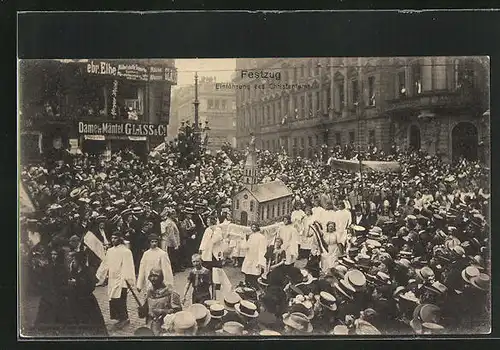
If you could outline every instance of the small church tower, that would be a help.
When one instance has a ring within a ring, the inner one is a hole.
[[[257,182],[257,176],[258,168],[256,151],[255,146],[255,138],[252,134],[252,138],[249,145],[245,163],[244,168],[244,172],[243,181],[244,185],[247,189],[252,190]]]

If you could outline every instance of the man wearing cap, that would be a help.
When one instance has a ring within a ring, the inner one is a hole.
[[[119,321],[115,324],[117,328],[122,328],[130,322],[128,317],[127,304],[127,283],[131,286],[135,286],[135,274],[134,263],[131,251],[123,244],[123,236],[118,232],[114,232],[111,237],[112,245],[108,250],[103,261],[96,274],[99,281],[103,281],[108,275],[108,292],[110,311],[110,318]]]
[[[168,254],[160,248],[158,247],[159,241],[159,237],[155,234],[151,234],[147,237],[150,243],[150,248],[143,255],[140,262],[139,272],[137,280],[137,289],[140,291],[144,289],[149,285],[149,281],[147,279],[151,271],[155,268],[159,267],[162,271],[164,278],[164,284],[167,286],[174,286],[174,280],[170,260]]]

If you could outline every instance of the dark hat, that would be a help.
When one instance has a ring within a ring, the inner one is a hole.
[[[148,237],[148,241],[157,240],[157,241],[159,240],[159,236],[157,234],[153,233],[151,234],[149,234]]]

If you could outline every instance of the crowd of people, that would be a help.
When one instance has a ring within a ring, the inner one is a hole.
[[[93,293],[95,286],[107,284],[110,303],[110,318],[116,320],[118,329],[128,324],[127,293],[135,291],[144,292],[147,302],[137,310],[146,323],[135,335],[287,335],[332,334],[337,335],[487,333],[490,328],[490,214],[489,169],[480,163],[463,160],[455,164],[444,163],[436,156],[394,149],[387,155],[373,148],[361,155],[348,147],[332,149],[322,160],[288,156],[283,153],[258,151],[259,181],[282,180],[294,193],[293,210],[271,231],[254,223],[243,233],[220,228],[234,221],[231,217],[231,197],[241,190],[245,154],[226,145],[214,154],[189,146],[191,130],[184,128],[178,140],[167,144],[144,161],[125,149],[107,161],[84,154],[44,165],[23,165],[21,180],[36,209],[35,214],[21,216],[21,244],[24,292],[42,294],[35,328],[40,334],[107,335],[106,326]],[[358,158],[375,160],[399,160],[403,171],[395,173],[371,172],[360,174],[330,167],[324,158]],[[241,267],[246,279],[216,301],[221,282],[213,279],[213,269],[223,267],[228,263]],[[172,288],[175,274],[190,268],[185,290],[180,293]],[[104,247],[104,254],[90,248],[92,238]],[[192,293],[190,306],[184,307],[190,289]]]

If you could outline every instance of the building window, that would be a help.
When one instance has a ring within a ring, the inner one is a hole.
[[[316,137],[316,145],[319,145],[320,144],[319,135],[314,136]]]
[[[290,203],[287,199],[286,205],[286,209],[288,214],[290,211]]]
[[[293,82],[296,82],[297,80],[297,67],[293,67]]]
[[[371,106],[375,106],[375,78],[374,76],[370,76],[368,79],[368,96],[369,94],[368,105]]]
[[[406,83],[405,75],[405,71],[402,71],[398,73],[398,97],[400,98],[405,97],[407,96]]]
[[[300,139],[301,148],[305,148],[305,140],[302,136]]]
[[[340,132],[336,132],[335,136],[336,140],[336,144],[339,145],[341,145],[341,134]]]
[[[221,105],[220,109],[225,110],[227,108],[226,104],[226,100],[221,100]]]
[[[344,87],[344,83],[342,80],[338,85],[339,96],[340,104],[340,110],[344,110],[343,109],[345,105],[345,100]]]
[[[475,87],[474,68],[472,62],[468,61],[464,61],[456,60],[455,63],[455,75],[456,89],[469,89]]]
[[[304,77],[305,73],[305,68],[303,64],[302,64],[300,68],[300,76],[301,78]]]
[[[308,74],[309,76],[313,76],[314,74],[313,68],[313,64],[312,60],[309,60],[308,63]]]
[[[272,217],[274,218],[276,216],[275,205],[273,205],[272,208]]]
[[[305,96],[301,96],[300,99],[300,118],[304,118],[306,114],[305,111]]]
[[[313,140],[312,136],[308,136],[308,145],[310,149],[313,145]]]
[[[219,102],[220,102],[217,98],[214,102],[214,109],[219,109]]]
[[[313,117],[315,114],[313,110],[313,97],[312,93],[309,93],[308,96],[308,114],[309,118]]]
[[[212,99],[208,99],[207,102],[207,109],[213,109],[213,101]]]
[[[266,106],[267,112],[267,124],[270,125],[271,123],[271,110],[270,105],[268,105]]]
[[[359,102],[359,85],[358,80],[353,80],[352,83],[353,102],[353,104],[355,104]]]
[[[275,151],[276,149],[276,141],[274,138],[272,141],[272,151]]]
[[[371,145],[375,145],[376,140],[375,139],[375,130],[370,130],[369,133],[369,144]]]
[[[238,211],[240,204],[239,200],[236,200],[236,208]]]
[[[236,108],[236,102],[234,101],[232,101],[231,107],[234,111]]]
[[[250,212],[253,212],[254,210],[254,201],[252,200],[250,200]]]
[[[277,204],[277,216],[280,216],[281,207],[281,203],[279,201]]]
[[[326,94],[327,110],[330,110],[332,108],[331,93],[331,88],[330,84],[329,84],[326,89]]]
[[[265,149],[270,150],[270,142],[268,139],[266,142],[267,148]]]
[[[265,213],[263,208],[259,207],[261,220],[264,220],[264,217]]]
[[[297,138],[293,138],[293,146],[296,147],[297,147]]]
[[[317,107],[317,111],[318,113],[322,111],[323,108],[322,107],[320,92],[321,91],[316,91],[315,94],[316,103]]]
[[[349,132],[349,142],[350,144],[354,144],[355,140],[355,133],[356,132],[353,131]]]
[[[414,84],[414,94],[417,95],[422,93],[422,68],[421,64],[418,62],[412,65],[411,70],[413,78]]]
[[[285,214],[285,202],[283,202],[282,205],[282,210],[281,215],[284,216]]]
[[[287,67],[283,68],[283,80],[286,82],[288,82],[289,78],[289,73],[287,68],[285,68]]]
[[[282,117],[281,112],[281,101],[278,101],[277,105],[276,106],[276,123],[279,123],[280,122]]]
[[[270,215],[270,205],[266,205],[267,216],[266,217],[268,220],[271,216]]]

